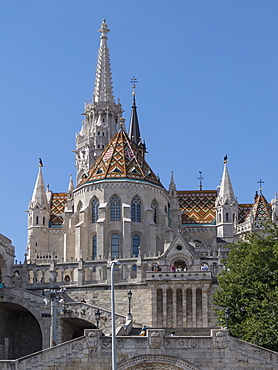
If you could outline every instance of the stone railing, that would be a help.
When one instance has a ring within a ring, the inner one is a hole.
[[[171,272],[163,272],[159,271],[155,272],[147,272],[146,275],[146,280],[176,280],[197,280],[211,280],[212,278],[212,272],[210,271],[198,271],[194,270],[192,271]]]

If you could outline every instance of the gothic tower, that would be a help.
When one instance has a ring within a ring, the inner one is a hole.
[[[39,254],[45,253],[49,251],[48,246],[48,229],[50,218],[50,213],[49,200],[47,199],[47,195],[44,184],[42,172],[42,165],[39,165],[39,169],[36,182],[31,200],[29,204],[28,213],[28,255],[27,259],[30,261],[36,259]]]
[[[224,159],[224,168],[221,183],[219,187],[216,202],[216,218],[217,232],[217,236],[227,242],[233,242],[233,238],[236,224],[237,224],[237,201],[234,195],[233,189],[230,178],[227,166],[227,155]]]
[[[110,31],[105,20],[103,20],[99,32],[101,33],[96,72],[95,85],[91,103],[85,104],[84,119],[81,130],[76,136],[76,173],[77,184],[81,181],[82,177],[87,175],[89,169],[95,162],[97,157],[101,154],[103,150],[117,131],[118,126],[122,111],[122,106],[118,100],[118,104],[115,103],[113,93],[109,50],[107,44],[107,33]]]

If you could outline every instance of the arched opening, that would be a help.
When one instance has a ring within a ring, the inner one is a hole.
[[[14,303],[6,302],[0,302],[0,314],[1,318],[0,327],[0,359],[16,359],[41,350],[42,348],[42,334],[40,326],[37,320],[32,313],[22,306]]]
[[[65,318],[63,319],[62,320],[62,342],[69,341],[67,340],[75,339],[84,335],[84,330],[87,329],[96,329],[95,325],[85,320],[77,318]]]

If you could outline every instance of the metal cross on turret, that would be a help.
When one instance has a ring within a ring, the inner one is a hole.
[[[265,182],[260,179],[257,183],[261,184],[260,185],[260,189],[259,187],[260,194],[262,194],[262,184]]]
[[[199,175],[201,175],[196,179],[200,180],[199,185],[199,189],[200,191],[203,190],[203,186],[202,181],[204,178],[203,176],[202,178],[202,171],[199,171]]]

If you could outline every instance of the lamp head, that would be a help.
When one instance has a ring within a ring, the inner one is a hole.
[[[116,260],[114,260],[110,262],[110,266],[114,265],[113,264],[117,266],[121,264],[120,261]]]

